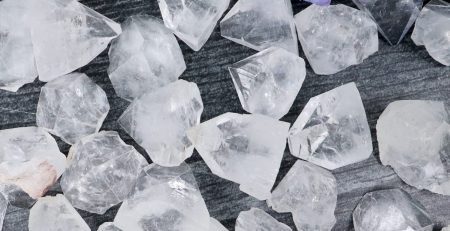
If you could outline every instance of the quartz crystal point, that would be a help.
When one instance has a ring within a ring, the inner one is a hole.
[[[168,30],[160,20],[154,17],[140,15],[142,16],[133,16],[129,18],[122,24],[123,32],[117,39],[113,40],[109,53],[110,65],[108,69],[108,73],[114,88],[118,96],[128,100],[132,100],[146,92],[154,90],[177,80],[180,75],[185,71],[186,65],[181,50],[175,37],[170,30]]]
[[[289,147],[292,155],[308,161],[320,166],[331,170],[367,159],[371,154],[373,150],[371,135],[364,107],[359,92],[354,83],[350,83],[312,98],[308,102],[292,127],[289,136]]]
[[[443,102],[429,101],[397,101],[390,104],[381,115],[376,126],[381,163],[391,166],[402,180],[408,184],[420,189],[426,189],[433,192],[446,195],[450,195],[450,178],[448,162],[450,155],[449,136],[450,127],[449,123],[450,119],[447,111]]]
[[[62,231],[60,230],[69,231],[90,231],[90,228],[70,203],[62,194],[59,194],[54,197],[48,196],[39,199],[33,207],[31,208],[29,218],[29,223],[28,225],[29,231]]]
[[[450,66],[450,3],[440,0],[433,0],[425,6],[416,22],[414,32],[413,30],[412,38],[416,45],[424,45],[431,56],[437,61],[446,66]]]
[[[279,119],[287,114],[295,99],[302,85],[306,75],[305,63],[303,59],[295,55],[280,48],[270,48],[232,65],[229,69],[241,103],[244,109],[249,112],[268,116],[277,119]]]
[[[235,182],[239,184],[242,191],[260,200],[264,200],[270,198],[270,192],[276,179],[286,145],[286,139],[289,127],[289,123],[278,121],[262,115],[244,115],[231,113],[227,113],[205,122],[189,130],[188,135],[197,150],[213,173],[221,177]]]
[[[0,191],[0,230],[2,230],[4,218],[5,217],[8,205],[8,202],[6,197]]]
[[[305,1],[318,5],[325,6],[330,5],[331,1],[332,0],[305,0]]]
[[[368,13],[377,24],[380,33],[391,45],[395,45],[401,42],[401,41],[414,23],[418,17],[423,4],[423,0],[352,0],[358,7],[360,9]]]
[[[191,170],[187,164],[183,163],[177,167],[162,167],[155,164],[152,164],[144,168],[139,177],[136,185],[130,198],[124,201],[117,214],[114,223],[117,227],[126,231],[142,231],[147,230],[170,231],[209,231],[210,217],[206,206]]]
[[[78,73],[72,73],[59,78],[46,84],[41,90],[37,108],[36,121],[37,125],[46,129],[51,133],[59,137],[67,143],[72,144],[76,143],[82,137],[98,132],[110,108],[105,92],[84,74]]]
[[[215,219],[211,217],[210,220],[210,226],[209,231],[228,231],[220,222]]]
[[[334,74],[350,66],[361,63],[369,56],[378,50],[378,38],[377,27],[369,15],[364,12],[355,9],[341,4],[336,5],[324,6],[312,5],[296,15],[295,20],[297,27],[298,36],[304,52],[309,62],[315,73],[323,75],[327,75]]]
[[[263,231],[292,231],[292,229],[286,225],[277,221],[277,220],[262,210],[257,208],[252,208],[248,211],[244,211],[240,213],[236,221],[235,231],[248,231],[252,230]]]
[[[294,222],[298,230],[308,230],[327,231],[332,229],[336,221],[334,214],[337,201],[337,190],[335,177],[328,171],[313,164],[299,160],[293,166],[272,193],[271,197],[268,201],[269,206],[279,213],[292,212]]]
[[[178,0],[158,0],[159,7],[166,27],[168,28],[191,48],[196,51],[200,50],[209,38],[213,31],[216,24],[229,5],[230,0],[196,0],[192,1]]]
[[[110,222],[106,222],[104,223],[99,227],[97,231],[122,231],[122,230],[115,226],[114,223]]]
[[[69,73],[87,64],[102,52],[108,45],[111,40],[121,33],[121,29],[120,25],[102,15],[74,0],[34,0],[30,2],[29,12],[31,25],[30,25],[35,58],[40,80],[45,82]]]
[[[388,189],[367,193],[361,200],[353,212],[353,220],[355,231],[397,231],[401,230],[410,231],[432,231],[433,227],[433,224],[427,212],[423,206],[404,191],[399,189]]]
[[[102,214],[108,209],[126,199],[136,182],[137,177],[143,167],[148,164],[141,154],[136,151],[133,146],[127,145],[121,140],[117,132],[107,132],[103,131],[83,138],[70,149],[68,157],[68,166],[61,180],[61,186],[64,194],[74,207],[93,213]]]
[[[13,184],[19,187],[33,198],[37,198],[43,195],[49,187],[53,185],[64,171],[66,158],[59,150],[56,142],[53,137],[41,128],[33,127],[24,127],[5,130],[0,130],[0,184]]]
[[[199,124],[201,115],[203,111],[203,104],[197,84],[179,80],[151,93],[147,93],[136,99],[132,103],[126,110],[119,119],[119,123],[130,136],[134,138],[136,142],[146,150],[154,163],[168,167],[180,165],[184,160],[192,155],[194,147],[187,137],[186,133],[187,129]]]
[[[283,48],[290,52],[298,55],[298,49],[292,7],[290,0],[239,0],[223,19],[220,23],[221,35],[226,38],[237,43],[251,48],[260,51],[273,46]]]

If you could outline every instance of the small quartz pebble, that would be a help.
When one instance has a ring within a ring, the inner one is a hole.
[[[210,226],[209,231],[228,231],[220,222],[215,219],[211,217],[210,220]]]
[[[47,196],[39,199],[33,207],[31,208],[29,218],[29,223],[28,225],[29,231],[62,231],[60,230],[69,231],[90,231],[90,228],[70,203],[61,193],[53,197],[51,196]]]
[[[277,220],[262,210],[257,208],[252,208],[248,211],[240,212],[238,217],[236,221],[235,231],[292,231],[292,229],[286,225],[277,221]]]
[[[239,0],[222,20],[220,23],[221,35],[224,37],[237,43],[251,48],[260,51],[273,46],[282,48],[288,51],[298,55],[298,49],[291,0]]]
[[[308,161],[325,168],[330,169],[335,169],[340,167],[367,159],[371,154],[373,150],[371,135],[364,107],[358,90],[355,83],[349,83],[312,98],[308,102],[292,127],[289,136],[289,147],[292,155]]]
[[[117,95],[130,101],[148,91],[152,91],[169,83],[176,81],[186,68],[185,62],[181,50],[175,37],[164,25],[159,19],[149,16],[140,15],[128,18],[122,25],[123,33],[116,39],[112,42],[109,53],[110,65],[108,69],[108,73]]]
[[[51,133],[59,137],[67,143],[72,144],[76,143],[82,137],[98,132],[110,108],[105,92],[88,77],[84,74],[78,73],[72,73],[51,81],[42,87],[37,108],[36,121],[37,125],[46,129]]]
[[[122,231],[122,230],[115,226],[114,223],[110,222],[106,222],[104,223],[99,227],[97,231]]]
[[[401,230],[410,231],[433,231],[433,224],[426,210],[422,205],[401,189],[388,189],[367,193],[361,200],[353,212],[353,222],[355,231],[397,231]]]
[[[332,0],[305,0],[305,1],[315,4],[323,6],[330,5],[331,1]]]
[[[378,51],[378,39],[377,26],[367,13],[341,4],[326,6],[319,6],[314,4],[299,13],[295,16],[295,20],[299,39],[306,56],[311,66],[315,73],[323,75],[331,75],[343,70],[350,66],[362,63],[365,58]]]
[[[188,131],[188,137],[194,144],[196,149],[213,173],[221,177],[235,182],[239,184],[242,191],[260,200],[264,200],[270,198],[270,192],[276,179],[286,145],[286,139],[289,127],[289,123],[278,121],[262,115],[244,115],[232,113],[227,113],[203,123],[193,128]]]
[[[203,105],[199,90],[196,84],[182,80],[178,80],[154,92],[147,93],[136,99],[132,103],[126,110],[119,119],[119,123],[126,132],[140,145],[146,150],[154,163],[164,166],[176,166],[192,155],[194,147],[187,137],[186,132],[188,129],[200,123],[200,117],[203,111]]]
[[[306,75],[305,63],[303,59],[283,49],[273,47],[258,53],[230,66],[229,70],[242,105],[245,110],[251,113],[266,115],[276,119],[279,119],[287,114],[295,99],[302,85]]]
[[[299,160],[293,166],[272,193],[271,197],[268,201],[268,205],[278,212],[283,213],[292,212],[294,222],[298,230],[309,230],[326,231],[331,230],[336,222],[334,211],[336,207],[337,199],[337,190],[335,177],[328,171],[313,164]]]
[[[126,199],[136,182],[137,177],[143,167],[147,165],[146,161],[141,154],[136,151],[134,147],[126,144],[121,140],[117,132],[102,131],[102,132],[85,137],[71,147],[68,157],[68,166],[61,180],[61,187],[65,195],[74,207],[93,213],[102,214],[108,209]]]
[[[230,0],[197,0],[193,1],[177,0],[158,0],[159,7],[166,27],[168,28],[191,48],[196,51],[200,50],[209,38],[213,31],[218,21],[229,5]]]
[[[8,206],[8,202],[7,197],[6,199],[5,194],[4,196],[0,190],[0,230],[2,229],[3,223],[6,213]],[[210,230],[213,231],[215,230]],[[218,231],[220,231],[219,229]]]
[[[122,204],[115,218],[114,223],[117,227],[125,231],[142,231],[147,230],[170,231],[209,231],[210,225],[210,217],[206,206],[191,170],[187,164],[183,163],[179,166],[175,167],[162,167],[155,164],[151,164],[143,169],[138,179],[132,195],[126,200]]]

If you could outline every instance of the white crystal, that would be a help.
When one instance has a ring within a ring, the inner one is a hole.
[[[0,130],[0,184],[13,184],[18,186],[33,198],[37,198],[43,195],[49,187],[53,185],[64,171],[66,158],[59,150],[56,142],[52,136],[40,128],[34,127],[24,127],[5,130]]]
[[[264,200],[270,197],[270,192],[276,179],[286,145],[286,139],[289,127],[289,123],[278,121],[265,116],[257,115],[244,115],[232,113],[227,113],[205,122],[188,131],[188,137],[193,142],[196,149],[213,173],[221,177],[235,182],[239,184],[242,191],[260,200]]]
[[[292,7],[290,0],[239,0],[222,20],[220,23],[221,35],[224,37],[237,43],[251,48],[260,51],[273,46],[283,48],[292,53],[298,54],[298,49]]]
[[[177,80],[179,76],[183,73],[186,67],[182,52],[174,35],[164,25],[159,19],[149,16],[141,15],[128,18],[122,25],[123,33],[112,42],[109,53],[110,65],[108,69],[108,73],[114,88],[118,96],[128,100],[132,100],[146,92],[154,90]]]
[[[367,159],[373,151],[371,135],[363,103],[356,85],[352,82],[312,98],[308,102],[292,127],[289,136],[289,146],[291,153],[295,156],[313,163],[328,169],[335,169],[340,167]]]
[[[388,189],[367,193],[361,200],[353,212],[353,220],[355,231],[397,231],[401,230],[408,231],[433,231],[433,224],[425,208],[418,202],[411,198],[412,197],[402,190],[398,189]]]
[[[347,67],[361,63],[369,56],[378,50],[378,37],[377,26],[370,17],[364,12],[341,4],[326,6],[321,6],[313,4],[295,16],[295,20],[299,39],[306,56],[315,73],[325,75],[333,74],[343,70]]]
[[[72,144],[76,143],[82,137],[98,132],[109,110],[109,104],[105,92],[88,77],[84,74],[78,73],[72,73],[51,81],[42,87],[37,108],[36,121],[37,125],[46,129],[51,133],[57,136],[67,143]]]
[[[85,137],[71,147],[68,157],[68,166],[61,180],[61,187],[65,195],[74,207],[93,213],[102,214],[111,207],[121,202],[126,199],[136,182],[137,177],[143,167],[147,165],[146,160],[131,146],[124,143],[120,138],[117,132],[109,132],[104,131]]]
[[[331,230],[336,221],[334,214],[337,201],[337,190],[335,177],[328,171],[313,164],[299,160],[293,166],[272,193],[271,197],[268,201],[268,205],[276,211],[281,213],[292,212],[294,222],[298,230],[311,230],[324,231]]]
[[[306,75],[305,63],[303,59],[283,49],[273,47],[258,53],[230,66],[229,69],[241,103],[244,110],[253,113],[265,115],[278,119],[287,114],[295,99],[302,85]]]
[[[8,202],[5,196],[0,191],[0,230],[2,229],[3,225],[4,217],[5,217],[8,206]],[[215,230],[210,230],[213,231]]]
[[[186,134],[187,129],[199,124],[201,115],[203,111],[203,104],[197,84],[179,80],[153,92],[147,93],[136,99],[133,102],[126,110],[119,119],[119,123],[128,134],[140,145],[147,151],[153,162],[163,166],[176,166],[192,155],[194,147],[187,137]]]
[[[450,195],[450,175],[448,171],[448,160],[450,156],[450,148],[448,144],[448,137],[450,129],[450,118],[443,102],[429,101],[397,101],[390,104],[381,115],[378,121],[376,128],[381,162],[385,165],[390,165],[404,182],[415,187],[446,195]]]
[[[187,164],[183,163],[180,166],[167,168],[152,164],[142,170],[132,196],[128,199],[124,201],[117,214],[113,224],[124,230],[142,231],[147,230],[170,231],[209,231],[209,227],[210,217],[206,206],[191,170]]]
[[[111,222],[106,222],[104,223],[99,227],[97,231],[123,231],[120,229]]]
[[[253,230],[262,231],[291,231],[292,229],[286,225],[277,221],[277,220],[262,210],[257,208],[252,208],[248,211],[240,212],[238,217],[236,221],[235,231],[249,231]]]
[[[210,226],[209,231],[228,231],[220,222],[215,219],[211,217],[210,220]]]
[[[165,24],[169,29],[195,51],[199,51],[209,38],[212,33],[217,22],[228,7],[229,5],[229,0],[192,0],[188,1],[184,0],[158,0],[159,7]]]
[[[30,2],[28,14],[30,18],[32,39],[37,68],[40,81],[49,81],[62,75],[67,74],[87,64],[102,52],[108,45],[111,40],[121,33],[120,25],[102,15],[74,0],[34,0]]]

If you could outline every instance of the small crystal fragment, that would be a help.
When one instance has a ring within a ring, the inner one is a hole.
[[[388,189],[367,193],[361,200],[353,212],[353,220],[355,231],[396,231],[400,230],[411,231],[433,231],[433,224],[427,212],[423,206],[404,191],[399,189]]]
[[[334,74],[347,68],[347,67],[361,63],[369,56],[378,50],[378,39],[377,26],[370,17],[366,13],[341,4],[326,6],[319,6],[314,4],[299,13],[295,16],[295,20],[299,39],[306,56],[315,73],[323,75],[327,75]]]
[[[232,113],[227,113],[205,122],[188,131],[188,136],[201,156],[213,173],[221,177],[235,182],[239,184],[242,191],[260,200],[264,200],[270,197],[270,192],[276,179],[286,145],[286,139],[289,127],[289,123],[278,121],[262,115],[244,115]]]
[[[209,231],[228,231],[220,222],[215,219],[211,217],[210,220],[210,226]]]
[[[97,231],[123,231],[120,229],[111,222],[106,222],[104,223],[99,227]]]
[[[119,123],[126,132],[140,145],[147,151],[153,162],[163,166],[176,166],[192,155],[194,147],[186,135],[186,131],[193,126],[199,124],[201,115],[203,111],[203,105],[199,90],[196,84],[182,80],[178,80],[154,92],[144,94],[133,101],[119,119]]]
[[[1,183],[0,184],[0,193],[4,195],[8,202],[8,204],[18,208],[24,208],[28,209],[32,207],[35,203],[37,199],[30,197],[30,195],[17,185],[8,183],[7,184]]]
[[[324,6],[330,5],[331,1],[332,0],[305,0],[305,1],[315,4],[319,5]]]
[[[139,177],[131,197],[124,201],[117,214],[114,223],[118,228],[125,230],[142,231],[147,230],[170,231],[209,231],[210,216],[191,170],[187,164],[183,163],[180,166],[167,168],[152,164],[144,168]]]
[[[220,23],[221,35],[226,38],[237,43],[251,48],[260,51],[273,46],[281,48],[298,55],[298,49],[292,7],[290,0],[239,0],[222,20]]]
[[[158,0],[159,7],[166,27],[173,31],[175,35],[176,35],[195,51],[199,51],[209,38],[213,31],[217,22],[228,7],[229,5],[229,0],[197,0],[193,1],[177,0]]]
[[[303,59],[283,49],[272,47],[232,65],[229,69],[243,109],[251,113],[266,115],[273,118],[278,119],[287,114],[295,99],[302,85],[306,75],[305,63]]]
[[[0,190],[0,230],[2,229],[3,225],[4,217],[5,217],[8,205],[8,202],[6,198],[2,193]]]
[[[308,102],[292,127],[288,138],[290,151],[295,156],[325,168],[330,169],[334,169],[367,159],[371,154],[373,150],[371,135],[363,103],[356,85],[352,82],[312,98]]]
[[[159,19],[149,16],[140,15],[128,18],[122,25],[123,32],[117,39],[113,40],[109,53],[110,65],[108,69],[108,73],[117,95],[130,101],[148,91],[152,91],[169,83],[176,81],[186,68],[185,62],[181,50],[175,37],[164,25]]]
[[[256,208],[252,208],[248,211],[244,211],[240,213],[236,221],[235,231],[248,231],[252,230],[263,231],[292,231],[292,229],[286,225],[278,221],[274,218],[261,209]]]
[[[85,137],[71,147],[68,157],[68,166],[61,180],[61,187],[65,195],[74,207],[93,213],[102,214],[111,207],[121,202],[126,199],[136,182],[137,177],[143,167],[147,165],[146,161],[142,156],[134,147],[126,144],[121,140],[117,132],[109,132],[103,131],[86,137]]]
[[[109,110],[109,104],[105,92],[88,77],[84,74],[78,73],[72,73],[51,81],[42,87],[37,108],[36,121],[37,125],[46,129],[51,133],[59,137],[67,143],[72,144],[76,143],[82,137],[98,132]]]
[[[337,201],[337,196],[336,179],[330,172],[313,164],[304,161],[298,160],[274,190],[271,197],[268,201],[268,205],[276,211],[281,213],[292,212],[294,222],[298,230],[331,230],[336,222],[334,212]]]

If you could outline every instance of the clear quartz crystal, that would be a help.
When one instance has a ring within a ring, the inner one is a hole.
[[[263,231],[292,231],[292,229],[286,225],[277,221],[277,220],[262,210],[257,208],[252,208],[248,211],[240,212],[238,217],[236,223],[235,231],[248,231],[252,230]]]
[[[120,229],[116,226],[115,226],[113,222],[106,222],[102,224],[97,230],[98,231],[123,231]]]

